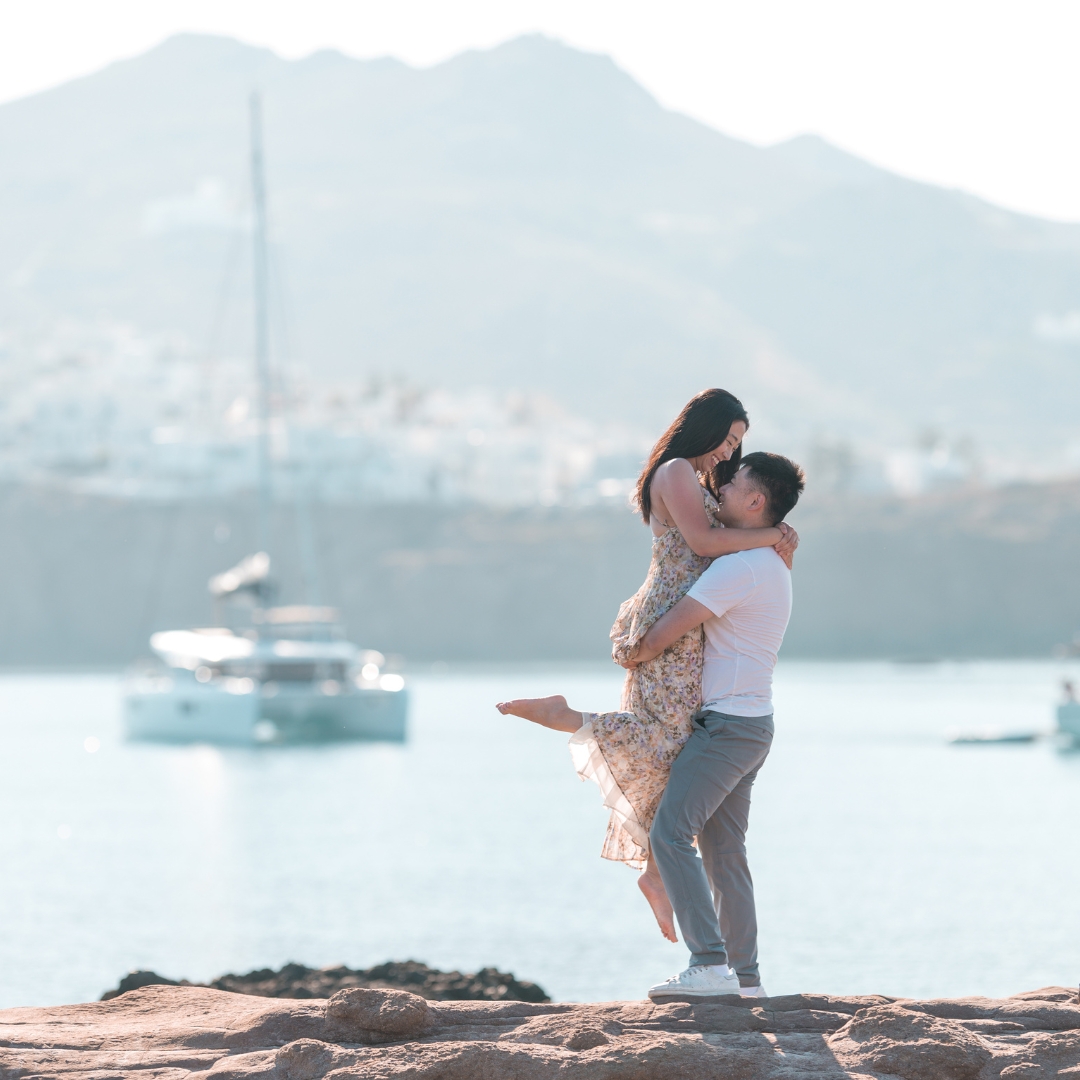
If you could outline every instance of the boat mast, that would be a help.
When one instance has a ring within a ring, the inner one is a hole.
[[[270,393],[268,303],[268,268],[265,187],[262,136],[261,100],[258,92],[253,92],[250,101],[251,153],[251,174],[253,205],[253,274],[255,321],[255,355],[257,386],[257,471],[258,505],[258,551],[268,552],[271,485],[269,453]]]

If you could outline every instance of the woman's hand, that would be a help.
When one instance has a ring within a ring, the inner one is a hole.
[[[613,651],[613,661],[628,670],[633,670],[637,667],[639,662],[636,657],[640,651],[641,645],[639,641],[631,653],[626,655],[621,658]]]
[[[799,543],[798,533],[788,524],[781,522],[776,526],[783,535],[782,540],[773,548],[791,570],[793,563],[793,555]]]

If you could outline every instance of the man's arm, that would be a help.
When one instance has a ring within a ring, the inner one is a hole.
[[[632,660],[625,661],[622,666],[632,668],[657,656],[677,640],[712,616],[714,612],[689,596],[685,596],[649,628]]]

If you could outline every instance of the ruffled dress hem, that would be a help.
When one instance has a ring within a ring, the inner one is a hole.
[[[604,806],[612,811],[629,835],[645,852],[649,852],[649,839],[636,814],[632,805],[620,788],[593,734],[591,722],[587,722],[569,738],[569,746],[574,766],[581,779],[594,781],[600,787]]]

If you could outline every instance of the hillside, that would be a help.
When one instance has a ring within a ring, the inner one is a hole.
[[[128,320],[149,331],[178,329],[200,346],[237,353],[247,349],[244,213],[248,93],[256,86],[264,93],[272,219],[292,347],[320,378],[342,380],[379,372],[432,384],[478,384],[543,390],[581,412],[655,426],[702,384],[728,385],[746,399],[756,420],[755,438],[794,449],[818,432],[898,442],[927,425],[972,435],[994,450],[1010,439],[1035,455],[1069,441],[1080,378],[1075,344],[1034,330],[1080,306],[1080,229],[1006,213],[967,196],[890,176],[809,136],[765,150],[737,141],[663,108],[609,60],[533,36],[419,71],[392,60],[360,61],[326,51],[292,63],[229,39],[184,35],[86,78],[0,107],[0,313],[7,349],[31,349],[35,334],[63,318]]]
[[[794,569],[795,607],[781,656],[791,659],[1046,657],[1080,632],[1080,483],[914,498],[824,500],[799,508],[793,519],[803,537]],[[314,508],[314,539],[320,579],[316,599],[340,605],[354,639],[416,663],[443,661],[605,660],[609,654],[608,631],[621,602],[638,588],[648,564],[650,534],[632,514],[621,508],[503,510],[463,507],[321,505]],[[93,664],[120,665],[146,653],[151,630],[206,624],[213,618],[206,580],[250,551],[255,535],[254,506],[235,500],[158,504],[13,488],[0,491],[0,606],[7,616],[0,625],[0,666]],[[275,567],[287,602],[305,599],[295,516],[280,506],[273,524]]]

